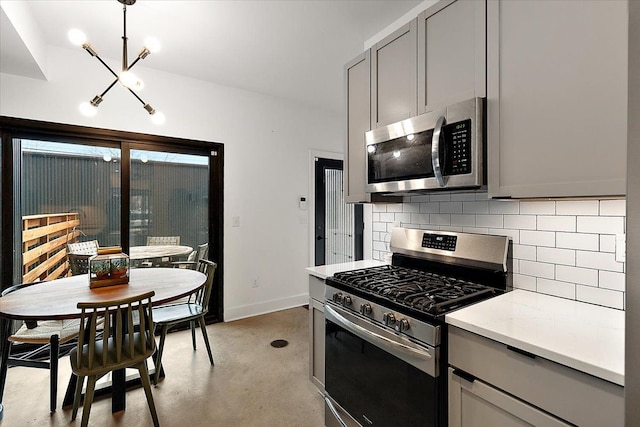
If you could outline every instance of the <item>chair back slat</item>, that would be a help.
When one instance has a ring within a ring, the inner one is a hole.
[[[81,311],[81,334],[77,353],[76,366],[80,366],[93,371],[103,368],[108,369],[114,364],[120,364],[136,359],[145,358],[151,355],[155,349],[155,341],[153,337],[152,324],[145,320],[151,316],[151,297],[156,293],[152,291],[120,300],[97,303],[78,303],[78,307]],[[100,339],[96,326],[101,318],[104,318],[104,331]],[[136,349],[136,339],[142,344],[140,349]],[[139,328],[136,329],[136,317],[140,318]],[[96,342],[101,342],[101,348],[97,349]],[[88,359],[83,362],[83,353]],[[82,350],[86,348],[87,352]]]
[[[208,307],[213,285],[213,282],[217,265],[215,262],[207,260],[202,259],[198,261],[198,270],[207,276],[204,284],[194,295],[194,302],[201,306],[204,313],[208,312]]]

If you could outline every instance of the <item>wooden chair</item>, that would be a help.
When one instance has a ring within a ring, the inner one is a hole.
[[[85,377],[88,377],[83,409],[81,427],[87,427],[97,379],[109,372],[134,366],[138,369],[153,421],[155,427],[159,424],[151,390],[150,380],[146,362],[147,358],[151,357],[156,348],[153,332],[152,305],[151,297],[156,293],[152,291],[147,293],[123,299],[98,303],[78,303],[78,307],[81,311],[81,325],[78,346],[69,354],[73,373],[79,377],[76,386],[72,416],[72,421],[76,418]],[[103,333],[96,327],[103,319]]]
[[[208,312],[209,300],[211,295],[214,276],[217,265],[215,262],[201,259],[199,261],[198,270],[206,274],[207,278],[203,287],[195,293],[191,295],[188,301],[184,303],[160,306],[153,309],[155,327],[161,327],[161,336],[155,363],[155,372],[154,385],[158,382],[161,369],[162,355],[164,347],[166,336],[170,327],[188,321],[191,329],[193,349],[196,350],[195,329],[195,322],[198,321],[208,353],[209,359],[212,366],[214,364],[205,324],[205,316]]]
[[[9,355],[6,366],[18,366],[50,369],[50,411],[55,412],[57,404],[58,366],[58,359],[69,352],[64,347],[70,347],[71,343],[79,335],[80,319],[68,319],[70,320],[25,321],[18,330],[8,337]],[[31,345],[30,351],[11,355],[13,343],[18,343]],[[15,285],[2,291],[3,296],[22,288],[36,284],[36,283]],[[48,353],[48,359],[44,358],[44,353]]]
[[[208,243],[201,244],[203,245],[198,245],[198,249],[192,252],[189,256],[186,261],[176,261],[170,264],[175,268],[186,268],[196,270],[198,266],[199,262],[198,261],[202,259],[207,259],[208,255]]]
[[[146,242],[146,246],[169,245],[180,245],[180,236],[148,236]]]

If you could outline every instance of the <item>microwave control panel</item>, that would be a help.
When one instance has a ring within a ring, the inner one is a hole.
[[[471,119],[461,121],[443,126],[444,139],[446,142],[445,164],[444,171],[444,175],[458,175],[471,173]]]

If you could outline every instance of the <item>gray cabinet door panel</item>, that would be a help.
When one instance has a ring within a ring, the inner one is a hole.
[[[488,168],[489,192],[491,196],[537,197],[625,195],[627,121],[627,68],[628,20],[627,3],[623,1],[503,1],[489,0],[487,9],[488,113]]]
[[[431,111],[439,106],[447,105],[476,97],[486,97],[486,2],[482,0],[476,1],[456,0],[458,1],[442,1],[421,13],[418,18],[418,113]]]
[[[381,127],[417,115],[417,21],[415,19],[376,44],[372,49],[372,60],[371,93],[372,97],[371,122],[373,128]]]

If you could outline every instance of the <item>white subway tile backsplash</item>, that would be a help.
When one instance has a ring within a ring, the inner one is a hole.
[[[625,291],[625,274],[616,272],[604,271],[599,271],[599,287],[618,291]]]
[[[603,252],[611,252],[615,253],[616,249],[616,236],[614,235],[600,235],[600,251]]]
[[[520,204],[520,213],[523,214],[549,215],[555,214],[555,201],[521,201]]]
[[[576,230],[576,216],[537,216],[537,229],[540,230],[552,231],[575,232]]]
[[[440,211],[440,204],[438,203],[421,203],[420,205],[419,212],[422,213],[439,213]]]
[[[576,285],[572,283],[558,281],[554,280],[550,280],[542,278],[537,278],[537,283],[536,288],[537,292],[541,293],[574,300],[576,299]]]
[[[618,263],[615,259],[615,254],[598,252],[582,251],[576,251],[576,266],[616,272],[623,272],[623,263]]]
[[[440,213],[442,213],[457,214],[462,213],[462,202],[443,202],[441,203],[440,204]]]
[[[552,200],[546,201],[490,200],[485,192],[470,193],[442,193],[405,197],[403,204],[374,204],[372,217],[373,223],[373,258],[382,260],[390,254],[389,243],[392,229],[397,226],[435,230],[454,231],[508,236],[513,243],[513,287],[616,308],[624,308],[625,274],[625,264],[615,261],[615,235],[625,233],[625,200]]]
[[[489,201],[489,210],[491,214],[512,214],[516,215],[519,214],[519,202],[510,201],[494,200]]]
[[[436,225],[451,225],[451,215],[449,214],[431,214],[430,217],[430,223]]]
[[[395,220],[395,214],[393,213],[381,213],[379,214],[380,218],[380,222],[393,223]]]
[[[418,203],[403,203],[402,206],[402,212],[409,213],[419,213],[420,211],[420,204]]]
[[[620,234],[624,233],[624,217],[603,216],[591,217],[592,216],[577,217],[577,232],[606,234]]]
[[[626,200],[600,200],[600,215],[607,216],[626,216]]]
[[[522,245],[518,244],[513,244],[513,258],[521,260],[537,261],[537,247],[535,246]]]
[[[575,266],[576,254],[574,250],[566,249],[562,249],[543,247],[537,247],[537,261],[563,265]]]
[[[489,201],[463,201],[463,213],[472,214],[489,214]]]
[[[503,215],[489,215],[477,214],[476,217],[476,227],[503,228]]]
[[[599,200],[587,200],[585,201],[556,201],[556,215],[599,215]]]
[[[451,201],[473,201],[477,200],[476,195],[475,193],[454,193],[452,194],[451,195]],[[481,200],[489,200],[485,198]]]
[[[537,217],[534,215],[504,215],[504,228],[512,229],[525,230],[535,230],[537,226]]]
[[[424,213],[416,214],[412,213],[411,216],[411,222],[417,224],[429,224],[430,219],[430,215],[428,214],[422,214]]]
[[[451,225],[458,226],[469,226],[474,227],[475,225],[476,215],[458,214],[452,214],[451,217]]]
[[[576,299],[585,302],[600,305],[617,309],[624,309],[624,293],[616,291],[586,286],[577,285],[576,290]]]
[[[532,276],[527,276],[519,274],[514,273],[513,278],[513,287],[518,289],[522,289],[536,292],[536,277]]]
[[[389,203],[387,207],[387,212],[392,212],[394,213],[399,212],[403,212],[403,204],[399,203]]]
[[[551,232],[543,231],[537,231],[521,230],[520,235],[520,243],[523,244],[540,246],[555,247],[555,233]]]
[[[545,263],[523,260],[519,260],[519,270],[520,274],[552,279],[555,277],[555,265],[550,263]]]
[[[592,269],[560,265],[556,265],[556,279],[560,281],[569,282],[591,286],[598,286],[598,270]]]
[[[450,201],[451,197],[450,193],[437,193],[435,194],[431,194],[430,197],[430,201],[433,202],[443,202]]]
[[[599,235],[595,234],[571,233],[566,233],[560,232],[556,234],[556,247],[560,248],[577,249],[596,251],[599,249]]]

